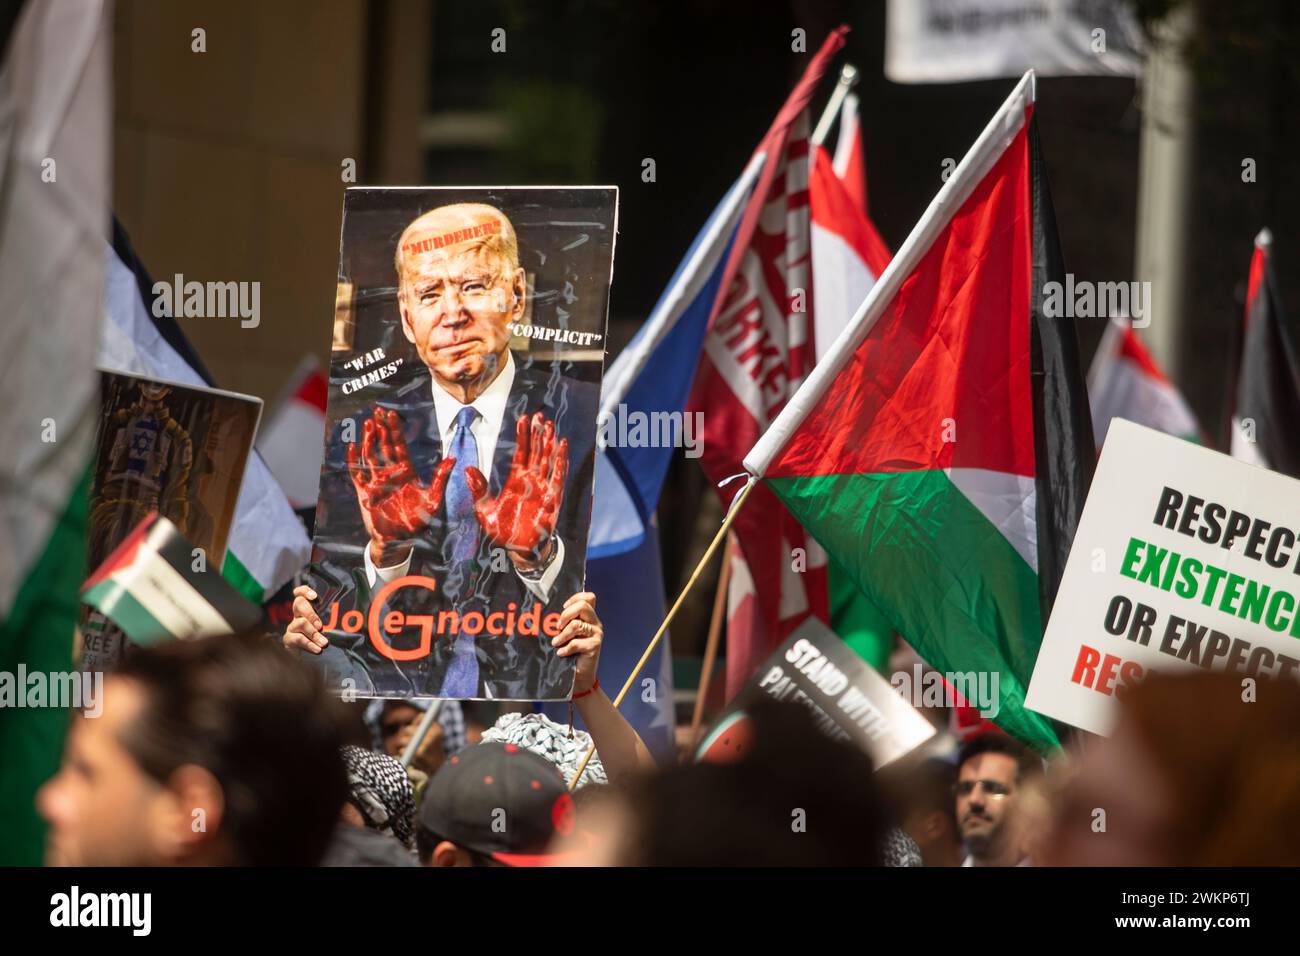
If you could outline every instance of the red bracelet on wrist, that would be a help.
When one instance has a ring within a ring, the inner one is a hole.
[[[586,696],[601,688],[598,677],[594,682],[591,688],[584,692],[573,695],[571,699],[576,700]]]

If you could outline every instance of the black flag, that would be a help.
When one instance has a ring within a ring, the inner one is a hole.
[[[1272,260],[1271,235],[1265,229],[1257,236],[1249,273],[1244,321],[1238,340],[1236,383],[1230,394],[1227,421],[1228,447],[1232,456],[1300,479],[1300,437],[1295,426],[1300,420],[1300,366],[1286,325]]]

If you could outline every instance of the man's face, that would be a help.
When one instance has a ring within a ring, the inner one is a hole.
[[[46,851],[48,864],[80,866],[125,866],[161,864],[160,822],[165,818],[167,797],[163,787],[146,774],[119,742],[119,736],[137,716],[143,704],[140,690],[127,681],[110,678],[104,688],[104,710],[99,718],[78,717],[73,722],[60,771],[39,790],[37,808],[49,825]]]
[[[380,724],[384,750],[390,756],[400,759],[418,729],[423,717],[423,712],[407,703],[388,702],[383,711]],[[436,772],[441,765],[444,757],[443,742],[444,733],[441,724],[435,720],[429,728],[413,762],[417,768],[429,774]]]
[[[523,268],[514,268],[480,245],[459,251],[438,249],[404,258],[399,283],[399,304],[404,332],[436,379],[444,385],[464,385],[492,379],[504,362],[510,336],[508,324],[522,319],[526,301],[526,277]]]
[[[981,853],[994,845],[1003,834],[1014,811],[1014,802],[1017,789],[1017,763],[1011,756],[997,753],[982,753],[966,761],[959,770],[956,801],[956,813],[963,839],[974,853]]]

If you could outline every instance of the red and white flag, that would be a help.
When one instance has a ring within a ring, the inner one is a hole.
[[[848,323],[890,261],[891,255],[866,213],[865,176],[860,132],[855,105],[851,111],[842,112],[839,140],[834,162],[822,146],[813,146],[809,189],[811,218],[814,336],[816,359],[823,356]],[[851,93],[845,100],[846,109],[853,98]],[[857,157],[841,163],[841,156]]]
[[[1193,412],[1180,393],[1157,365],[1127,320],[1113,319],[1108,325],[1092,361],[1088,378],[1089,401],[1097,450],[1101,450],[1111,419],[1118,417],[1194,442],[1202,442],[1201,433]]]
[[[845,95],[840,108],[839,132],[832,165],[834,173],[864,217],[868,215],[867,181],[864,149],[859,116],[859,99],[855,93],[850,92]]]
[[[273,476],[281,486],[294,509],[314,508],[317,502],[326,427],[325,410],[329,382],[313,359],[300,365],[290,393],[280,404],[271,420],[258,437],[257,448]]]
[[[815,362],[811,262],[811,213],[809,197],[809,123],[806,108],[832,58],[843,45],[847,27],[840,27],[828,36],[757,149],[765,158],[761,176],[742,218],[721,285],[688,408],[704,413],[705,433],[701,464],[714,484],[744,471],[741,459],[801,384]],[[789,633],[812,613],[827,621],[826,555],[766,487],[755,485],[733,525],[753,585],[748,595],[731,590],[730,608],[752,607],[754,613],[729,616],[727,648],[727,696],[733,695]],[[737,484],[721,490],[724,502],[730,502]]]

